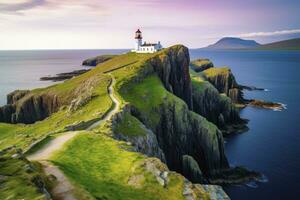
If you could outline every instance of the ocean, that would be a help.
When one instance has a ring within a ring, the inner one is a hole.
[[[274,200],[299,199],[300,189],[300,128],[300,106],[298,105],[300,101],[300,51],[217,51],[191,50],[191,58],[208,58],[212,60],[216,67],[229,66],[234,74],[239,84],[258,87],[267,89],[267,91],[250,91],[245,93],[245,97],[251,99],[261,99],[285,104],[288,109],[281,111],[277,111],[248,107],[241,111],[241,116],[249,120],[249,131],[242,134],[233,135],[229,138],[225,138],[225,151],[231,165],[241,165],[253,170],[259,171],[266,176],[268,181],[264,183],[232,186],[224,188],[233,200],[251,200],[270,199]]]
[[[200,58],[210,58],[217,67],[227,66],[231,68],[238,82],[243,85],[254,86],[267,89],[267,91],[253,91],[245,92],[245,97],[267,100],[285,104],[288,109],[277,111],[247,107],[241,111],[241,116],[249,120],[249,132],[233,135],[225,139],[225,151],[231,165],[241,165],[253,170],[261,172],[267,177],[267,182],[258,184],[252,183],[246,185],[226,186],[225,190],[233,200],[284,199],[295,199],[300,193],[300,148],[300,108],[298,104],[300,100],[300,52],[290,51],[207,51],[190,49],[191,59]],[[6,94],[17,89],[29,89],[48,86],[55,83],[51,82],[39,81],[40,77],[84,68],[80,65],[84,59],[102,54],[120,54],[128,50],[43,50],[41,51],[0,51],[0,105],[4,105],[6,101]]]

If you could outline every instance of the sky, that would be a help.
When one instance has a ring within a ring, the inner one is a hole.
[[[215,42],[223,37],[241,37],[245,39],[254,39],[260,43],[266,43],[291,38],[300,37],[300,0],[180,0],[90,0],[86,1],[78,0],[0,0],[0,49],[98,49],[132,48],[134,43],[134,33],[138,27],[142,30],[144,39],[149,42],[161,41],[164,47],[180,43],[192,48],[203,47]]]

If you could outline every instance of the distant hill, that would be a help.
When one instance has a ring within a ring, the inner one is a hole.
[[[260,46],[260,44],[253,40],[245,40],[240,38],[226,37],[219,40],[219,41],[212,45],[210,45],[207,47],[205,48],[210,49],[237,49],[254,48]]]
[[[277,42],[261,45],[254,49],[265,50],[300,50],[300,38],[295,38],[297,39],[291,39]]]

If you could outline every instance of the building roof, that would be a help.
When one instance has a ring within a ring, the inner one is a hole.
[[[140,29],[139,29],[135,32],[137,33],[141,33]]]
[[[156,43],[145,43],[141,45],[142,47],[149,46],[156,46],[158,44]]]

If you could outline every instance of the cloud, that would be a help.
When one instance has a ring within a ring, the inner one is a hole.
[[[290,30],[284,30],[269,32],[261,32],[245,33],[237,35],[235,35],[235,37],[250,38],[257,37],[261,37],[278,36],[285,35],[296,34],[300,33],[300,29],[294,29]]]
[[[45,0],[28,0],[26,1],[15,3],[0,3],[0,11],[11,13],[26,10],[32,9],[32,8],[44,5],[48,2]]]

